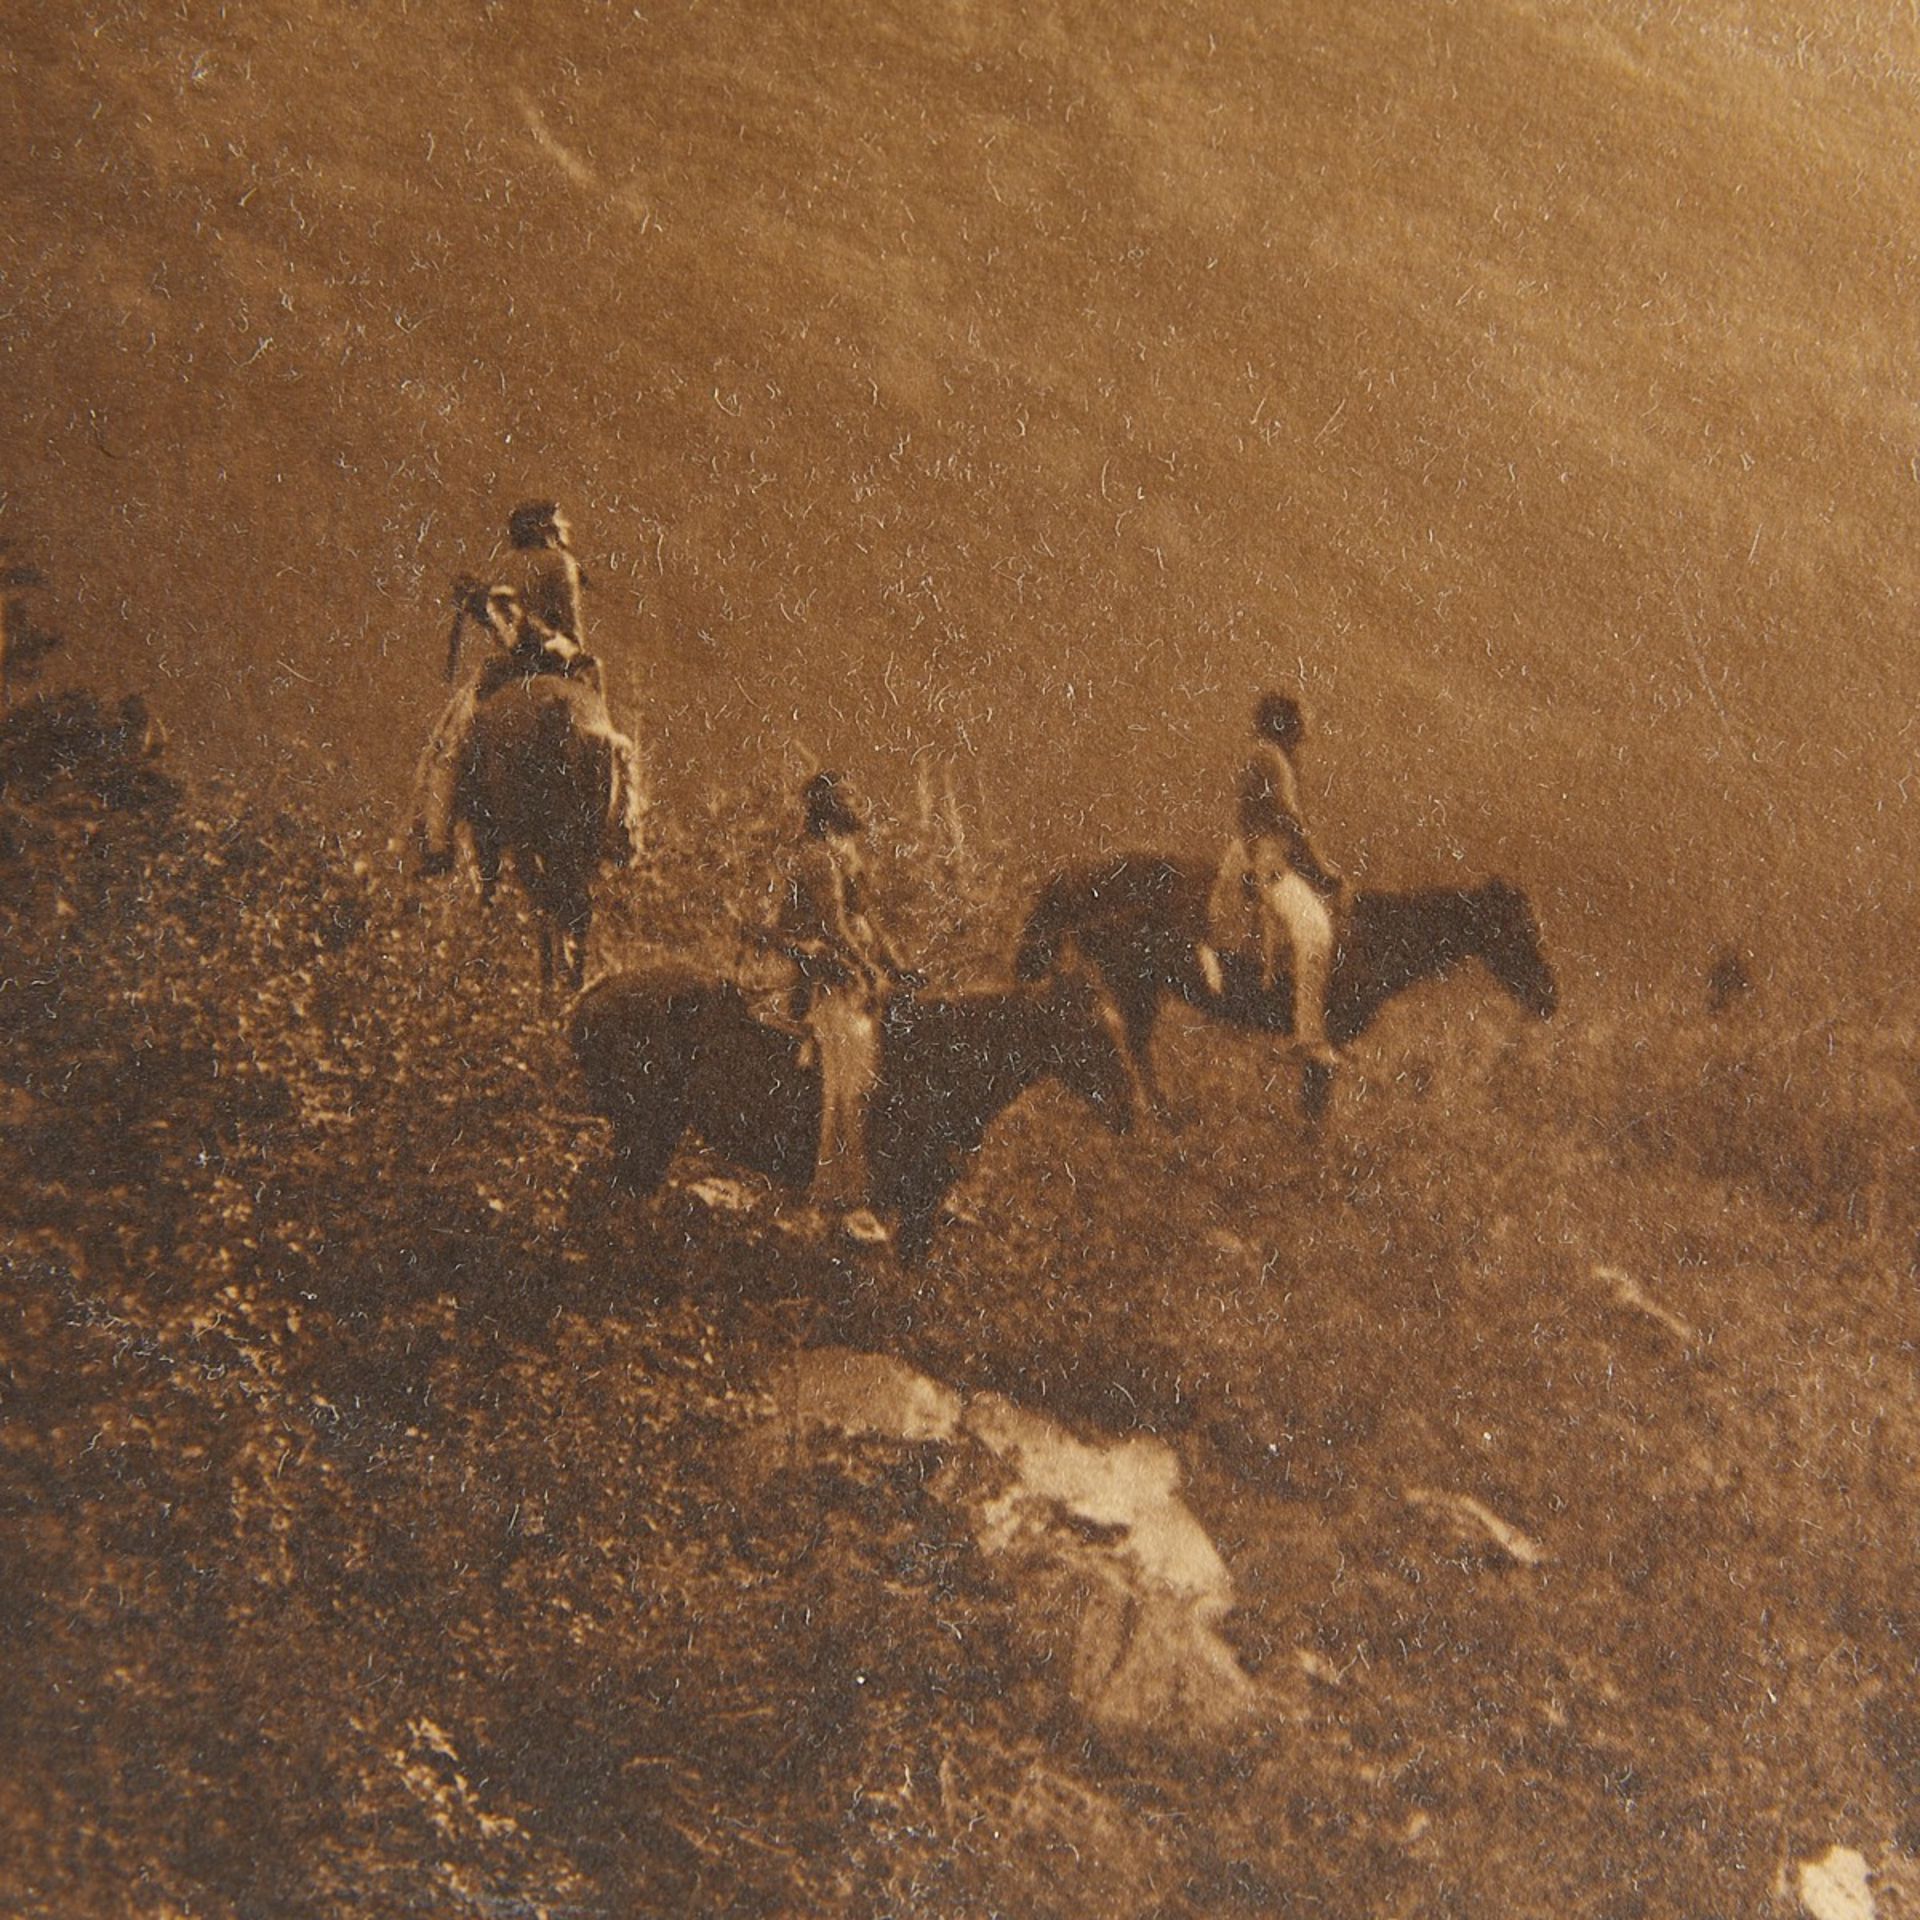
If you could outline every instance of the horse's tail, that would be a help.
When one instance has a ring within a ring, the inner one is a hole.
[[[614,723],[600,687],[589,679],[555,679],[546,717],[556,739],[569,734],[585,754],[581,778],[592,794],[596,828],[595,855],[618,868],[630,865],[644,852],[644,826],[648,796],[638,745]]]

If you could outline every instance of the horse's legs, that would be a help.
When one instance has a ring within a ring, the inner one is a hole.
[[[1176,1109],[1159,1082],[1151,1057],[1151,1039],[1158,1003],[1158,989],[1149,981],[1132,981],[1116,998],[1124,1030],[1126,1058],[1137,1101],[1144,1105],[1158,1125],[1170,1132],[1182,1131],[1188,1119]]]
[[[584,985],[591,921],[591,898],[583,892],[571,908],[562,933],[567,985],[575,993]]]
[[[480,889],[482,912],[490,911],[494,902],[502,868],[503,846],[497,836],[487,831],[475,820],[468,819],[468,836]],[[457,984],[464,967],[477,964],[483,972],[488,966],[487,949],[483,946],[477,959],[468,940],[457,936],[448,941],[449,987]]]
[[[1184,1108],[1176,1105],[1164,1089],[1153,1066],[1148,1050],[1143,1045],[1134,1055],[1135,1074],[1148,1108],[1155,1122],[1170,1133],[1182,1133],[1191,1122],[1192,1115]]]
[[[490,833],[475,831],[471,837],[481,888],[482,905],[491,907],[502,869],[503,847],[501,841]]]
[[[614,1183],[644,1197],[653,1193],[663,1181],[685,1129],[686,1115],[683,1098],[669,1097],[652,1107],[643,1118],[623,1117],[615,1121],[611,1177]]]
[[[583,985],[592,908],[591,897],[584,884],[576,888],[559,881],[552,865],[543,861],[526,868],[530,881],[528,892],[536,923],[540,963],[540,982],[543,995],[550,994],[557,980],[563,980],[568,989],[576,991]]]
[[[1317,1135],[1323,1126],[1330,1107],[1334,1081],[1334,1069],[1322,1061],[1308,1060],[1303,1064],[1301,1086],[1301,1107],[1310,1131]]]
[[[587,944],[588,916],[569,913],[563,916],[542,911],[538,915],[542,994],[550,993],[558,979],[570,991],[576,992],[584,985]]]

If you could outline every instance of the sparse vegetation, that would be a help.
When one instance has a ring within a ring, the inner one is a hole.
[[[1778,1031],[1756,1010],[1621,1017],[1573,1007],[1544,1033],[1468,996],[1411,1004],[1368,1045],[1321,1152],[1306,1152],[1261,1043],[1170,1020],[1165,1069],[1202,1108],[1190,1132],[1114,1142],[1061,1095],[1010,1113],[920,1277],[784,1230],[775,1202],[712,1211],[685,1178],[650,1207],[613,1196],[521,923],[408,890],[306,811],[258,816],[242,790],[178,791],[112,713],[76,695],[16,712],[0,749],[0,1500],[4,1507],[0,1905],[23,1914],[755,1913],[1756,1913],[1785,1863],[1845,1840],[1881,1864],[1912,1848],[1916,1413],[1913,1041],[1895,1025]],[[1095,1746],[928,1489],[927,1450],[873,1443],[771,1456],[760,1440],[767,1375],[793,1342],[869,1346],[1105,1430],[1167,1433],[1241,1587],[1238,1641],[1272,1708],[1260,1736],[1210,1761]],[[607,903],[601,958],[654,942],[728,963],[780,816],[772,795],[721,793]],[[959,972],[1007,951],[1031,875],[962,893],[929,859],[908,862],[901,914]],[[1440,1499],[1459,1494],[1542,1544],[1530,1567]]]
[[[62,632],[43,625],[35,616],[35,598],[47,585],[43,570],[14,556],[10,543],[0,540],[0,720],[9,713],[16,689],[38,679],[50,655],[66,644]]]
[[[0,663],[0,1920],[684,1914],[1787,1918],[1795,1861],[1857,1846],[1882,1920],[1920,1913],[1920,1645],[1915,799],[1914,10],[1745,0],[1237,5],[233,5],[75,3],[8,10],[0,183]],[[658,779],[657,846],[599,897],[594,956],[741,962],[800,760],[843,766],[873,799],[898,921],[938,990],[998,970],[1046,864],[1142,845],[1199,854],[1221,833],[1253,697],[1298,681],[1315,709],[1308,811],[1355,882],[1378,890],[1508,876],[1535,902],[1567,999],[1549,1027],[1464,984],[1396,1002],[1309,1147],[1272,1046],[1172,1013],[1159,1059],[1193,1126],[1117,1142],[1055,1088],[996,1125],[920,1273],[828,1244],[797,1213],[692,1152],[655,1203],[619,1197],[511,898],[486,922],[459,887],[417,896],[355,822],[396,803],[445,690],[452,570],[492,572],[514,501],[554,493],[578,523],[588,642]],[[1264,1706],[1254,1738],[1186,1754],[1097,1744],[939,1497],[935,1448],[769,1445],[764,1386],[796,1343],[882,1352],[1107,1436],[1163,1433],[1239,1586],[1232,1632]],[[137,685],[207,780],[159,757]]]

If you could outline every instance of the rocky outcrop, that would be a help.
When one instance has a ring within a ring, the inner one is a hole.
[[[1068,1696],[1104,1733],[1181,1745],[1213,1743],[1243,1722],[1256,1691],[1220,1631],[1234,1603],[1232,1575],[1206,1531],[1180,1498],[1180,1467],[1173,1449],[1155,1438],[1089,1441],[995,1393],[967,1398],[890,1357],[824,1349],[795,1355],[771,1382],[775,1431],[797,1446],[826,1434],[936,1445],[944,1454],[935,1489],[961,1511],[987,1564],[1015,1595],[1021,1633],[1043,1664],[1061,1675]]]

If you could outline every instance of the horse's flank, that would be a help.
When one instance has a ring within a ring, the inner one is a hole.
[[[1119,1009],[1142,1090],[1157,1113],[1170,1111],[1151,1068],[1150,1037],[1163,999],[1177,996],[1224,1024],[1288,1035],[1292,1029],[1292,986],[1284,970],[1270,991],[1261,990],[1257,967],[1248,955],[1223,954],[1221,992],[1211,992],[1200,964],[1213,871],[1204,863],[1136,853],[1065,869],[1045,886],[1025,926],[1015,964],[1020,978],[1036,979],[1078,955],[1100,975]],[[1442,978],[1470,959],[1482,962],[1498,984],[1531,1013],[1544,1018],[1557,1007],[1557,990],[1530,905],[1519,888],[1495,879],[1477,887],[1360,892],[1342,922],[1328,994],[1327,1027],[1336,1044],[1348,1044],[1366,1031],[1387,1004],[1416,984]],[[1310,1113],[1325,1084],[1302,1082]]]
[[[698,977],[682,967],[611,975],[582,996],[574,1016],[572,1044],[594,1105],[614,1122],[615,1175],[643,1193],[658,1187],[685,1133],[694,1133],[725,1158],[792,1188],[804,1187],[814,1171],[820,1096],[817,1068],[803,1063],[799,1036],[755,1019],[745,996],[729,982]],[[869,1107],[869,1166],[874,1203],[897,1214],[900,1257],[915,1260],[929,1243],[937,1207],[995,1117],[1040,1077],[1057,1075],[1121,1130],[1129,1117],[1128,1083],[1118,1041],[1083,982],[936,999],[896,998],[884,1023],[880,1076]]]
[[[593,875],[604,861],[623,867],[637,852],[643,797],[632,743],[613,728],[600,695],[584,685],[549,675],[506,687],[483,702],[474,716],[455,781],[454,815],[470,832],[484,891],[490,896],[507,855],[541,920],[543,977],[551,980],[561,959],[573,985],[583,977]]]

